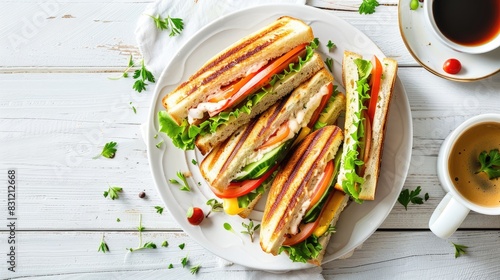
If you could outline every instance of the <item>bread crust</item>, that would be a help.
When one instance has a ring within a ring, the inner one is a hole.
[[[317,182],[319,174],[323,172],[327,162],[333,159],[339,147],[343,140],[343,134],[340,128],[332,125],[326,126],[308,135],[298,147],[284,167],[279,171],[271,187],[265,209],[261,224],[260,237],[260,243],[263,250],[274,255],[278,254],[279,249],[285,239],[285,234],[292,232],[294,223],[301,220],[307,207],[307,203],[310,199],[311,194],[311,190]]]

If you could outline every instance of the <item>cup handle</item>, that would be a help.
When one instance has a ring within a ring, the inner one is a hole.
[[[429,221],[429,227],[432,232],[437,236],[441,238],[445,239],[451,236],[458,228],[462,223],[468,214],[470,210],[462,204],[455,199],[450,193],[447,193],[434,211]]]

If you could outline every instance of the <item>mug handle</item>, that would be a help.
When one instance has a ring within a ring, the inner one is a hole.
[[[441,238],[445,239],[451,236],[458,228],[462,223],[470,211],[470,209],[466,207],[458,201],[448,192],[434,211],[429,221],[429,227],[432,232],[437,236]]]

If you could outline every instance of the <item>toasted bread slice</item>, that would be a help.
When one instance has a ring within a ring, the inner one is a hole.
[[[335,156],[339,147],[343,140],[343,134],[340,128],[336,126],[326,126],[318,130],[307,136],[290,158],[286,165],[279,171],[274,180],[270,190],[263,217],[261,224],[260,235],[260,244],[263,250],[274,255],[278,254],[280,248],[285,240],[285,234],[295,234],[300,223],[311,200],[312,190],[319,179],[319,176],[324,170],[328,161],[332,160]]]
[[[312,28],[300,20],[288,16],[284,16],[260,30],[245,37],[228,47],[208,61],[194,74],[185,82],[180,85],[174,90],[166,95],[163,99],[163,104],[169,114],[178,125],[181,125],[182,121],[188,117],[188,109],[195,107],[200,103],[207,101],[210,95],[220,90],[221,86],[227,85],[236,80],[245,76],[253,71],[258,69],[273,59],[281,56],[299,45],[308,43],[314,39]]]
[[[381,61],[383,69],[382,77],[375,114],[372,126],[372,137],[368,160],[365,164],[364,183],[359,186],[361,189],[359,196],[359,200],[374,200],[380,169],[382,158],[382,153],[386,124],[389,107],[396,78],[397,68],[397,62],[389,58],[385,58]],[[345,134],[344,147],[338,179],[338,186],[342,186],[342,182],[346,177],[346,172],[344,168],[344,160],[348,152],[353,149],[355,142],[351,135],[357,128],[355,124],[355,113],[359,111],[359,96],[356,83],[359,79],[358,69],[353,60],[362,59],[361,55],[347,51],[344,53],[343,66],[343,80],[346,90],[347,103],[345,123]]]
[[[254,106],[249,114],[243,112],[236,118],[232,115],[226,124],[218,127],[215,133],[201,135],[196,138],[195,144],[202,154],[205,155],[215,146],[224,141],[240,127],[248,123],[253,118],[260,114],[274,104],[281,98],[288,94],[324,67],[323,61],[318,54],[314,54],[312,58],[308,62],[304,64],[300,72],[292,74],[283,80],[277,82],[274,86],[269,89],[272,94],[266,94],[260,102],[255,106]]]

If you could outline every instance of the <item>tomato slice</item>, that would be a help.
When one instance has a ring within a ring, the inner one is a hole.
[[[382,72],[383,69],[381,63],[377,57],[373,55],[372,62],[373,67],[372,69],[370,81],[370,101],[368,107],[368,115],[371,123],[372,122],[373,122],[374,117],[378,98],[380,87]]]
[[[330,182],[334,172],[334,165],[333,160],[332,160],[327,163],[327,164],[323,175],[314,188],[313,191],[311,202],[306,212],[310,210],[320,199],[327,190],[330,184]]]
[[[259,71],[257,71],[245,77],[231,83],[225,86],[221,87],[221,92],[220,92],[212,97],[212,98],[207,101],[211,102],[218,102],[222,100],[227,99],[234,95],[238,90],[252,79],[258,72]]]
[[[238,86],[234,85],[233,90],[230,95],[230,101],[224,106],[218,110],[213,111],[208,113],[211,117],[237,104],[256,90],[269,83],[273,75],[277,74],[288,68],[289,64],[297,62],[304,52],[307,45],[307,42],[296,47],[279,58],[274,60],[265,67],[253,75],[250,75],[238,82]]]
[[[242,196],[249,193],[254,190],[258,187],[268,178],[269,178],[278,167],[280,165],[275,165],[261,177],[257,179],[246,180],[239,182],[231,182],[229,186],[222,191],[218,189],[211,186],[210,187],[213,192],[217,197],[222,198],[233,198]]]
[[[309,128],[313,128],[314,124],[316,123],[319,118],[320,114],[323,110],[333,93],[333,85],[334,84],[330,83],[327,85],[328,93],[322,97],[319,107],[316,109],[312,116],[308,125]]]
[[[283,123],[274,134],[269,137],[261,146],[257,148],[257,150],[262,149],[273,146],[274,145],[281,142],[288,136],[290,132],[290,128],[288,124],[288,120],[287,122]]]
[[[320,222],[320,218],[323,214],[324,211],[326,207],[323,207],[323,208],[317,219],[313,222],[312,223],[302,224],[299,226],[300,232],[290,237],[287,237],[283,243],[283,245],[287,246],[291,246],[299,243],[303,241],[309,237],[314,231],[318,226]],[[328,205],[333,196],[334,191],[329,196],[327,201],[325,205]]]

